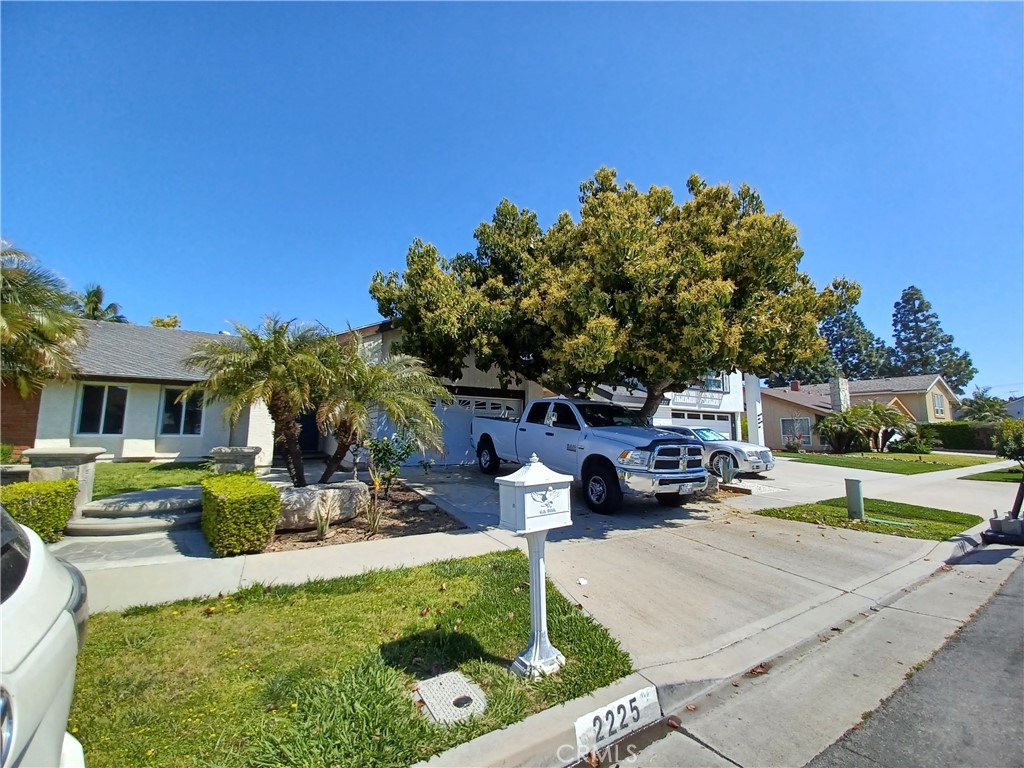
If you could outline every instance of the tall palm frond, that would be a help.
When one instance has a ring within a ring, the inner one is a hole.
[[[348,338],[337,344],[333,352],[332,365],[334,376],[320,395],[316,418],[321,431],[334,436],[338,444],[320,481],[327,482],[347,455],[352,445],[358,445],[369,436],[376,415],[384,416],[415,441],[419,450],[443,450],[442,423],[433,409],[435,401],[451,402],[451,395],[438,379],[429,373],[421,360],[410,355],[396,354],[379,359],[376,349],[366,346],[358,334],[350,331]]]
[[[296,325],[294,320],[282,321],[277,315],[267,315],[260,328],[252,329],[241,323],[232,324],[237,335],[201,341],[186,359],[186,364],[205,372],[206,378],[188,388],[181,396],[182,400],[200,391],[209,401],[224,401],[226,414],[234,424],[246,409],[260,401],[266,404],[275,425],[275,441],[283,444],[290,476],[296,486],[304,485],[305,481],[298,441],[300,415],[314,409],[313,393],[323,389],[333,374],[327,363],[333,339],[320,327]]]
[[[60,278],[37,263],[33,257],[5,241],[0,241],[0,344],[2,352],[2,380],[4,384],[15,386],[23,397],[41,387],[47,379],[68,380],[74,372],[73,350],[80,331],[80,323],[74,311],[75,298]]]
[[[128,322],[126,316],[122,314],[120,305],[114,302],[104,305],[105,296],[102,286],[95,284],[86,285],[86,292],[78,299],[79,309],[82,317],[86,319],[102,321],[124,323]]]

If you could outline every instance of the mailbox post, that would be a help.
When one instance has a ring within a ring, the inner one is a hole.
[[[546,572],[544,552],[548,529],[571,525],[569,486],[573,476],[556,473],[542,464],[534,453],[527,465],[509,476],[496,478],[500,494],[500,527],[527,538],[530,565],[531,636],[527,648],[518,655],[510,668],[515,674],[532,679],[558,671],[566,663],[563,654],[551,644],[548,636],[546,608]]]

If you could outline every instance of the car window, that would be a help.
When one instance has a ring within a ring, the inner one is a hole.
[[[707,428],[699,428],[694,430],[700,439],[706,441],[724,441],[729,439],[717,431]]]
[[[562,428],[580,431],[580,426],[577,419],[570,406],[565,403],[555,403],[553,406],[553,419],[552,426]]]
[[[16,591],[23,579],[27,570],[30,556],[30,543],[24,532],[4,508],[0,507],[0,602],[4,602]]]
[[[609,403],[578,403],[577,407],[586,425],[592,427],[608,427],[617,426],[643,427],[647,426],[635,413],[621,406]]]
[[[526,420],[528,423],[537,424],[544,424],[549,405],[549,402],[538,402],[531,407]]]

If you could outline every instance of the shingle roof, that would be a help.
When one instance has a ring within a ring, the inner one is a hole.
[[[812,409],[821,412],[831,412],[832,408],[830,395],[826,385],[825,393],[813,392],[802,386],[800,391],[792,391],[789,387],[779,388],[766,388],[761,390],[762,397],[766,395],[787,402]]]
[[[922,375],[862,380],[849,380],[849,390],[851,394],[899,393],[914,392],[925,392],[933,385],[939,374]],[[829,383],[817,384],[801,385],[800,391],[828,395],[830,391]]]
[[[83,340],[75,351],[75,358],[79,371],[78,376],[85,378],[109,377],[184,382],[203,380],[206,376],[196,369],[187,367],[182,362],[198,341],[209,339],[225,340],[232,337],[216,334],[111,322],[83,320]]]

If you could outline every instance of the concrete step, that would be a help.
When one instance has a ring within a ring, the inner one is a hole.
[[[190,511],[160,512],[147,515],[96,517],[84,517],[70,520],[65,530],[67,536],[107,536],[124,535],[164,531],[198,525],[201,520],[201,511]]]
[[[201,488],[197,486],[184,486],[138,491],[92,501],[83,508],[83,516],[87,518],[110,518],[144,516],[201,510]]]

